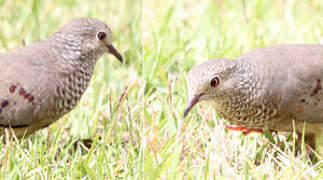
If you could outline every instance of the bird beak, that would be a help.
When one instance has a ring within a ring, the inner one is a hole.
[[[113,45],[107,45],[108,50],[109,48],[109,53],[110,53],[116,57],[116,58],[122,62],[123,62],[123,58],[119,52],[115,49]]]
[[[183,116],[185,118],[192,108],[198,103],[201,96],[202,95],[192,95],[194,96],[190,96],[188,99],[186,107],[184,111]]]

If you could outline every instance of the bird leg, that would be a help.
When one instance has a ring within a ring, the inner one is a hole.
[[[226,128],[230,130],[241,131],[243,132],[243,136],[244,134],[245,136],[252,132],[263,133],[263,130],[261,129],[254,128],[250,128],[242,126],[228,125],[226,125]]]

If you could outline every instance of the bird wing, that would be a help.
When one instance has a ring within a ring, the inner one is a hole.
[[[323,122],[323,92],[322,88],[323,84],[323,46],[315,46],[307,50],[303,50],[306,52],[303,54],[294,50],[294,53],[296,55],[300,54],[300,60],[289,63],[290,67],[288,69],[288,78],[286,83],[282,90],[287,103],[286,106],[292,117],[296,120],[304,121],[312,123],[319,123]]]
[[[323,50],[323,46],[319,45],[279,45],[253,51],[245,55],[248,57],[259,57],[253,62],[256,63],[265,59],[264,65],[265,64],[267,73],[264,79],[268,79],[267,83],[268,90],[272,90],[281,97],[282,109],[287,110],[284,112],[293,118],[293,119],[304,122],[317,123],[323,122]]]
[[[5,126],[20,127],[27,126],[33,123],[37,120],[36,113],[40,108],[41,99],[38,96],[41,88],[43,88],[41,83],[45,77],[43,77],[44,73],[40,69],[36,63],[39,59],[39,53],[38,49],[34,47],[28,47],[19,49],[6,53],[0,55],[0,121],[0,125]],[[38,54],[34,55],[32,53],[38,53]],[[44,86],[47,84],[43,84]]]

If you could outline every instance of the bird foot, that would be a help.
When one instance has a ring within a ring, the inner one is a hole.
[[[254,128],[250,128],[242,126],[228,125],[226,125],[226,128],[230,130],[241,131],[243,132],[243,136],[244,134],[245,136],[252,132],[263,133],[263,130],[261,129]]]

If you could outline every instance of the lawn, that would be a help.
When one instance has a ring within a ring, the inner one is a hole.
[[[0,142],[0,179],[7,179],[203,179],[323,179],[322,162],[313,164],[303,156],[294,157],[293,139],[288,141],[284,135],[274,135],[273,139],[267,138],[263,135],[255,133],[245,136],[240,132],[225,130],[226,121],[217,115],[210,106],[201,104],[194,108],[184,120],[182,115],[186,102],[186,76],[189,69],[202,62],[217,57],[234,57],[255,48],[284,43],[300,43],[323,44],[323,2],[318,0],[256,1],[192,0],[164,1],[144,0],[107,0],[103,1],[77,0],[20,0],[14,1],[0,0],[0,53],[45,39],[60,28],[63,24],[76,17],[90,17],[99,19],[105,22],[111,27],[114,38],[114,45],[126,59],[123,65],[111,55],[106,55],[99,59],[90,86],[84,95],[80,103],[73,111],[50,126],[22,140]],[[286,148],[276,144],[278,140],[283,142]]]

